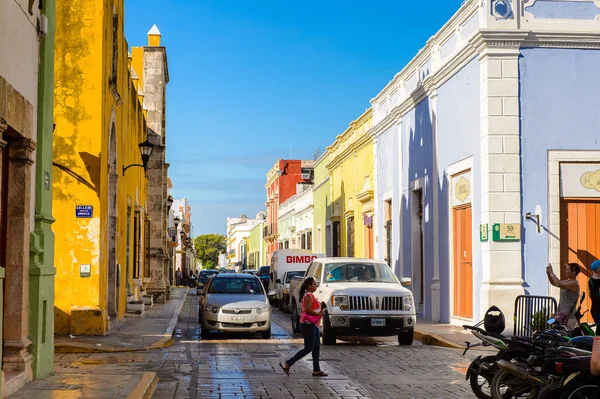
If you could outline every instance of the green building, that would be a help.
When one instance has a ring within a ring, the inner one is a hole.
[[[264,231],[265,223],[263,222],[255,225],[250,231],[250,235],[248,240],[247,261],[247,268],[251,270],[258,269],[260,266],[267,265],[267,246],[264,237]]]
[[[330,218],[331,214],[330,203],[331,205],[330,178],[327,166],[329,159],[329,154],[326,150],[315,162],[314,167],[313,207],[313,251],[316,253],[325,253],[329,256],[334,256],[331,249],[331,245],[333,237],[332,224]]]

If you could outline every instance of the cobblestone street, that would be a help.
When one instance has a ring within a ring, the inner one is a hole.
[[[152,398],[380,398],[474,398],[464,377],[465,368],[477,354],[475,350],[462,358],[460,350],[423,345],[417,342],[409,347],[398,347],[395,338],[347,342],[339,341],[335,347],[322,346],[322,367],[330,376],[320,379],[311,376],[311,356],[309,355],[295,365],[289,378],[279,367],[278,363],[293,354],[303,344],[299,336],[291,338],[289,315],[274,309],[272,339],[264,340],[257,336],[215,335],[206,340],[201,340],[197,319],[197,296],[190,291],[179,321],[173,346],[161,350],[116,354],[70,354],[57,356],[56,371],[62,373],[83,372],[99,377],[136,372],[153,371],[158,373],[159,381]]]

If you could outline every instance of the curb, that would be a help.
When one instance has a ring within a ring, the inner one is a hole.
[[[426,345],[445,347],[449,348],[462,349],[467,348],[463,345],[460,345],[456,343],[446,339],[438,335],[421,331],[414,329],[414,338],[419,341]]]
[[[54,350],[55,353],[110,353],[133,352],[145,351],[155,349],[160,349],[168,347],[172,345],[174,341],[174,334],[177,323],[184,306],[189,290],[188,286],[183,295],[180,303],[177,307],[166,330],[161,339],[148,346],[128,348],[124,347],[119,347],[103,346],[99,347],[94,344],[75,342],[66,345],[62,344],[55,345]]]
[[[156,387],[159,380],[155,372],[144,372],[144,373],[135,387],[127,396],[127,399],[150,399]]]

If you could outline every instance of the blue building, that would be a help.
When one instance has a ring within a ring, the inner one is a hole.
[[[479,321],[488,306],[497,305],[507,314],[507,324],[512,324],[512,311],[516,297],[525,294],[558,296],[558,291],[548,285],[545,269],[550,262],[558,275],[566,262],[576,261],[588,270],[592,260],[600,257],[600,32],[600,6],[598,1],[504,0],[466,0],[458,11],[409,63],[372,101],[375,162],[375,257],[388,260],[397,275],[413,278],[413,292],[422,316],[437,321],[459,323]]]

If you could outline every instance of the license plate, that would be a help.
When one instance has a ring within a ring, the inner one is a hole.
[[[243,323],[245,322],[245,318],[242,316],[232,316],[230,319],[231,323]]]
[[[371,319],[371,326],[385,326],[386,322],[385,324],[386,320],[384,319]]]

